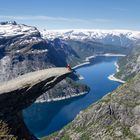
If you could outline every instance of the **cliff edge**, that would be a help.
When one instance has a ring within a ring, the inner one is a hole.
[[[27,127],[26,126],[22,118],[22,110],[26,108],[32,104],[36,99],[46,91],[52,88],[58,83],[65,78],[72,72],[65,68],[49,68],[51,69],[47,69],[34,72],[28,73],[6,82],[0,84],[0,139],[4,139],[8,140],[10,139],[25,140],[29,139],[32,140],[36,140],[37,138],[31,134]]]

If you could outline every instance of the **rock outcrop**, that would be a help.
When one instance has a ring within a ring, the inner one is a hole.
[[[55,39],[52,41],[47,39],[43,39],[40,33],[37,28],[30,26],[25,25],[23,24],[19,24],[15,22],[1,22],[0,25],[0,82],[7,81],[17,77],[18,76],[27,73],[52,67],[66,67],[67,63],[71,62],[78,57],[76,52],[69,46],[65,43],[59,39]],[[80,89],[83,85],[82,86],[80,82],[79,84],[79,88],[74,86],[78,84],[73,80],[71,83],[67,80],[65,79],[57,85],[60,87],[61,91],[56,87],[48,91],[41,96],[38,100],[39,101],[43,101],[45,102],[49,100],[53,100],[54,98],[58,98],[67,96],[68,90],[66,89],[69,89],[70,93],[69,95],[73,95],[78,94],[85,91]],[[77,89],[75,93],[75,88],[79,89],[78,90]],[[76,60],[75,65],[77,61],[78,60]]]
[[[52,88],[58,83],[65,78],[72,72],[65,68],[49,68],[51,69],[42,70],[25,74],[9,81],[0,84],[0,139],[5,139],[10,140],[8,139],[27,140],[36,140],[37,138],[32,135],[27,128],[22,118],[22,110],[26,108],[32,104],[38,97],[46,91]]]

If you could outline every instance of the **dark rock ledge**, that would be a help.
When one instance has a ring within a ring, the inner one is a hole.
[[[22,116],[22,110],[26,108],[32,104],[38,97],[46,91],[52,88],[59,82],[65,78],[72,72],[65,68],[52,68],[50,69],[42,70],[26,74],[12,80],[0,84],[0,139],[9,140],[9,139],[26,140],[37,140],[37,138],[29,131],[24,122]]]

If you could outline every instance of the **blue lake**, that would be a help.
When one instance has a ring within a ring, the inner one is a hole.
[[[86,108],[93,103],[100,99],[109,92],[110,92],[117,88],[120,84],[119,82],[111,81],[107,78],[109,75],[116,72],[116,69],[114,63],[117,61],[118,57],[107,57],[101,56],[93,59],[89,65],[86,65],[76,69],[77,73],[83,75],[84,79],[80,81],[78,81],[86,84],[90,87],[90,91],[88,94],[70,99],[55,102],[49,103],[44,103],[34,104],[23,112],[25,122],[30,130],[38,137],[40,137],[48,135],[60,129],[73,120],[80,111]]]

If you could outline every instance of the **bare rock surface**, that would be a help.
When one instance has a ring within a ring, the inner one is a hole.
[[[26,140],[36,140],[37,138],[32,135],[27,128],[22,118],[22,110],[26,108],[32,104],[36,99],[46,91],[52,88],[58,83],[65,78],[72,72],[65,68],[49,68],[51,69],[47,69],[33,72],[23,75],[11,80],[0,84],[0,139],[4,139],[9,140],[9,139]]]

